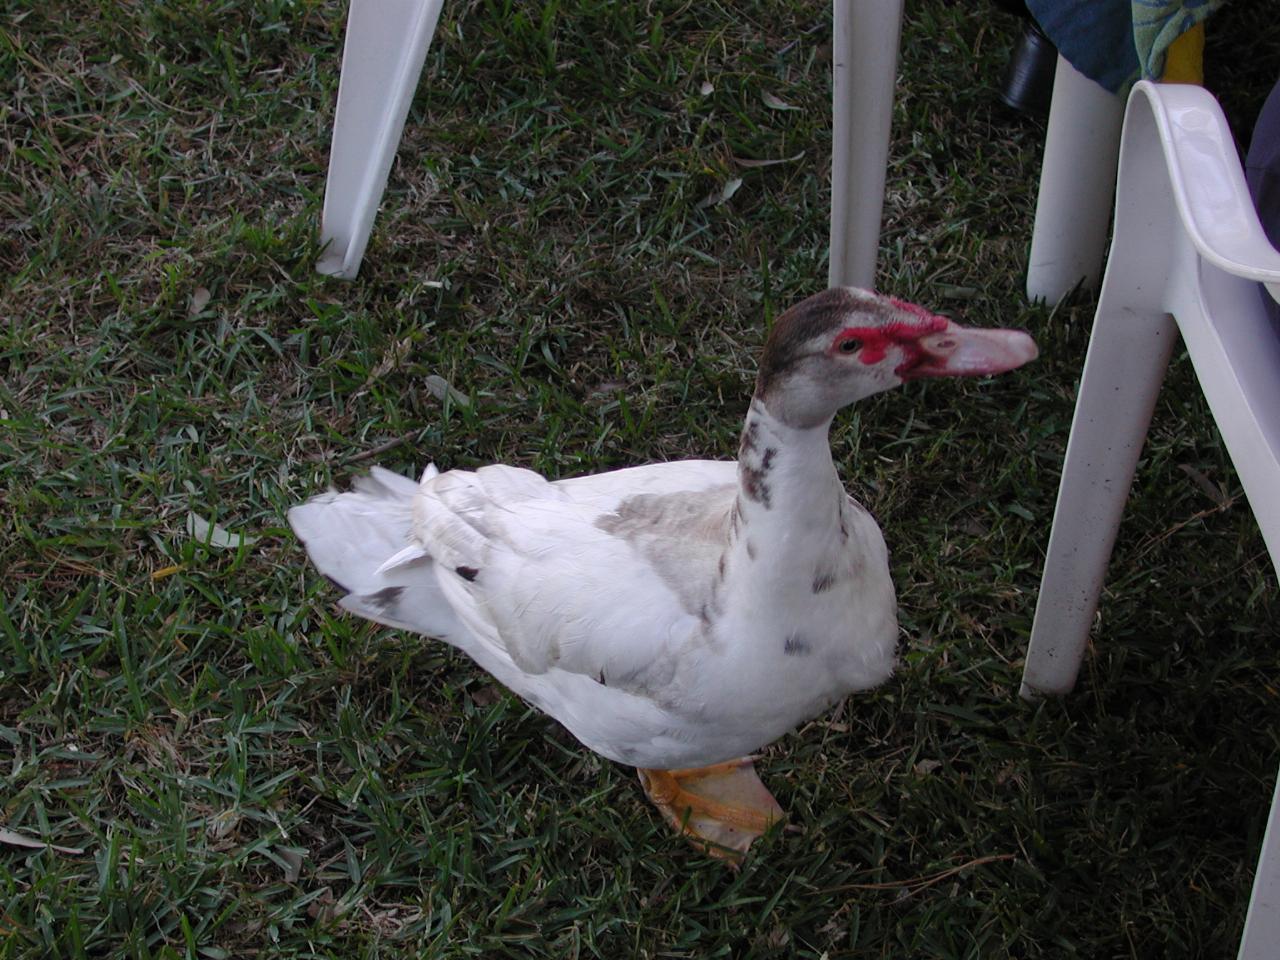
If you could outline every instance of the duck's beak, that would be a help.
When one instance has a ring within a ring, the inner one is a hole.
[[[928,377],[993,375],[1015,369],[1037,357],[1038,349],[1029,334],[1019,330],[968,328],[949,321],[945,329],[925,334],[914,342],[915,356],[898,371],[903,381]]]

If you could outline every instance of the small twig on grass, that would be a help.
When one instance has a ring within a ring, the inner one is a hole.
[[[779,57],[783,56],[800,43],[806,38],[827,28],[828,24],[824,21],[816,24],[808,29],[803,31],[800,36],[784,45],[776,51],[775,56]]]
[[[906,880],[877,883],[859,883],[845,884],[826,888],[821,891],[823,895],[854,890],[888,890],[904,888],[914,892],[924,889],[970,868],[996,862],[1016,859],[1016,854],[1009,853],[976,858],[951,868],[933,874]]]
[[[1159,545],[1173,536],[1184,528],[1200,520],[1226,511],[1234,505],[1236,497],[1231,495],[1224,503],[1198,511],[1189,517],[1176,523],[1158,535],[1151,535],[1138,547],[1134,554],[1134,560],[1140,560]]]
[[[364,461],[393,449],[407,442],[416,435],[417,431],[411,431],[403,435],[390,439],[349,457],[342,461],[343,466]]]

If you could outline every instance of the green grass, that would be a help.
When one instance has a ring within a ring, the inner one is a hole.
[[[1017,27],[936,1],[911,4],[905,28],[879,285],[976,324],[1027,326],[1042,345],[1038,363],[992,382],[915,385],[842,415],[833,438],[846,480],[886,527],[902,606],[901,668],[886,686],[842,705],[769,749],[762,772],[799,830],[770,837],[736,875],[667,834],[628,770],[595,757],[445,647],[344,617],[282,522],[288,506],[377,462],[401,471],[510,461],[558,476],[681,456],[731,456],[767,319],[825,282],[830,49],[828,5],[790,0],[698,4],[473,0],[447,4],[359,281],[344,285],[313,273],[345,6],[316,0],[8,3],[0,3],[0,459],[0,826],[77,853],[0,844],[0,957],[1226,957],[1234,954],[1280,748],[1276,576],[1184,358],[1173,364],[1120,537],[1092,649],[1074,696],[1032,707],[1015,696],[1090,316],[1089,302],[1031,308],[1020,294],[1043,128],[1002,113],[992,94]],[[1277,25],[1246,4],[1211,29],[1210,74],[1240,131],[1277,73]],[[189,512],[260,539],[234,550],[199,543],[186,532]],[[441,376],[472,402],[441,402],[426,381]],[[745,182],[726,204],[698,206],[734,176]],[[803,157],[763,169],[737,160]],[[800,109],[769,109],[765,93]]]

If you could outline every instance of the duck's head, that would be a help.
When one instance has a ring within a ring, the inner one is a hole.
[[[992,375],[1014,369],[1038,356],[1037,348],[1028,333],[1014,330],[966,328],[913,304],[857,288],[832,288],[801,301],[778,317],[766,343],[760,365],[755,394],[773,416],[795,427],[806,428],[823,425],[840,407],[914,379],[927,377]]]

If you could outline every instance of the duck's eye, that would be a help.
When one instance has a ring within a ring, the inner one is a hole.
[[[841,353],[850,354],[857,352],[862,346],[861,341],[852,338],[841,341],[838,348]]]

